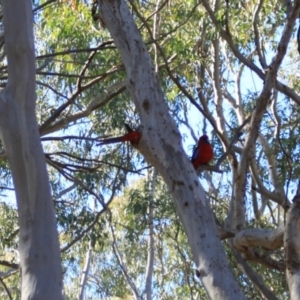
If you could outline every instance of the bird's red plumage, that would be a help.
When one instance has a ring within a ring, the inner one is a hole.
[[[103,139],[105,140],[100,140],[98,145],[112,144],[113,143],[124,142],[128,141],[134,144],[137,144],[141,138],[141,133],[133,130],[122,136],[113,138]]]
[[[195,150],[194,151],[191,161],[195,169],[196,169],[201,165],[206,164],[210,163],[209,162],[213,157],[213,149],[210,143],[209,142],[208,137],[205,135],[204,135],[199,138],[198,144]]]

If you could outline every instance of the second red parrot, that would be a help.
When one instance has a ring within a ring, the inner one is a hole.
[[[206,135],[204,135],[199,138],[198,144],[194,151],[192,156],[191,161],[195,169],[197,170],[200,165],[208,164],[209,162],[213,157],[213,149],[210,143],[209,144],[208,136]]]
[[[128,133],[122,136],[112,138],[102,139],[104,140],[99,140],[99,143],[96,145],[102,145],[128,141],[132,143],[133,145],[138,144],[141,138],[141,134],[139,131],[133,130],[130,128],[128,124],[125,124],[126,127],[128,131]]]

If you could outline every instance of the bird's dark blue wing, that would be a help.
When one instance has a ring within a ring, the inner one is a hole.
[[[193,162],[198,158],[199,154],[199,147],[197,146],[194,150],[191,160],[191,162]]]

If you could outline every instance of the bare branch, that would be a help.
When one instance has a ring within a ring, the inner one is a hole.
[[[105,73],[101,75],[97,75],[96,78],[91,81],[83,86],[82,86],[75,91],[66,102],[59,106],[50,116],[40,127],[40,132],[46,131],[51,124],[57,119],[66,108],[73,104],[79,95],[85,90],[97,82],[101,81],[109,75],[119,71],[121,69],[118,67],[113,67]],[[111,98],[108,97],[110,101]]]
[[[253,187],[251,188],[260,193],[271,200],[272,200],[280,205],[285,209],[288,209],[290,205],[290,203],[288,202],[286,202],[285,197],[282,196],[282,195],[269,191],[263,184],[258,172],[256,164],[254,160],[252,160],[250,165],[252,174],[258,187],[252,186]]]
[[[266,286],[263,280],[260,275],[256,273],[242,257],[234,248],[231,243],[231,248],[233,252],[235,258],[238,264],[238,266],[249,278],[258,289],[265,298],[269,300],[277,300],[277,299],[276,295],[272,292],[270,288]]]
[[[64,118],[51,125],[50,125],[59,115],[65,108],[74,101],[71,97],[66,103],[56,110],[49,119],[40,126],[40,131],[41,135],[45,135],[56,131],[65,127],[70,123],[85,117],[89,116],[91,112],[106,104],[117,95],[121,93],[125,90],[125,82],[120,82],[122,83],[114,84],[103,92],[104,93],[99,94],[92,99],[87,107],[84,111],[71,115],[67,116]]]
[[[41,10],[47,6],[53,3],[57,2],[57,0],[49,0],[47,1],[42,4],[38,6],[34,9],[33,8],[33,13],[38,12],[40,10]]]
[[[264,0],[260,0],[258,5],[256,7],[254,14],[253,21],[253,25],[255,37],[254,40],[256,48],[256,51],[258,55],[260,63],[263,69],[264,69],[267,67],[265,57],[261,50],[259,33],[258,28],[258,20],[259,14],[263,6]]]
[[[268,268],[277,270],[283,272],[285,269],[285,263],[282,261],[280,261],[273,259],[269,256],[260,254],[257,252],[252,248],[247,248],[242,254],[242,255],[244,259],[256,262]]]
[[[37,60],[41,59],[45,59],[51,57],[59,56],[76,53],[92,52],[94,51],[106,49],[111,49],[111,47],[107,47],[108,45],[112,45],[113,43],[113,41],[112,40],[108,40],[100,44],[96,47],[92,48],[80,49],[69,49],[65,51],[53,53],[43,54],[45,55],[40,55],[36,57]],[[115,50],[115,47],[114,48]]]
[[[240,231],[235,235],[234,242],[235,247],[239,252],[243,252],[246,248],[253,247],[261,247],[265,249],[272,250],[280,248],[283,246],[283,241],[284,227],[280,226],[273,230],[255,228],[251,228]]]
[[[10,300],[13,300],[12,296],[7,286],[2,278],[0,276],[0,281],[2,284]]]
[[[112,217],[111,212],[108,217],[109,221],[110,228],[112,237],[112,243],[113,251],[123,274],[136,300],[140,300],[141,298],[139,295],[138,290],[133,281],[129,275],[125,263],[124,265],[123,260],[118,248],[115,234],[112,222]]]
[[[17,270],[19,269],[19,264],[13,263],[9,263],[8,261],[0,260],[0,265],[4,266]]]

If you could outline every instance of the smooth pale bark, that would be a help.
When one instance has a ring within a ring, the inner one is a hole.
[[[148,162],[154,166],[161,175],[168,186],[177,208],[178,213],[184,226],[197,268],[197,274],[202,281],[211,299],[232,300],[236,299],[240,300],[245,299],[230,269],[218,235],[216,226],[211,208],[194,170],[183,150],[178,130],[168,111],[168,108],[158,82],[154,67],[138,30],[133,21],[132,15],[123,0],[99,0],[101,18],[110,32],[119,50],[126,69],[128,80],[127,87],[134,101],[140,116],[143,136],[138,146],[139,151],[144,155]]]
[[[237,233],[234,239],[234,245],[236,249],[240,252],[244,252],[245,249],[251,247],[261,247],[265,249],[274,250],[272,249],[277,249],[283,246],[283,242],[284,228],[283,226],[279,226],[279,227],[273,230],[264,229],[256,228],[251,228],[240,231]]]
[[[4,144],[11,169],[16,193],[20,229],[19,238],[19,252],[22,282],[22,300],[32,299],[57,300],[63,299],[62,292],[62,273],[58,238],[48,177],[35,114],[35,103],[36,99],[35,88],[35,60],[33,30],[33,18],[30,0],[2,0],[5,41],[5,49],[7,54],[8,68],[8,83],[5,89],[0,93],[0,124],[2,135],[2,140]]]

